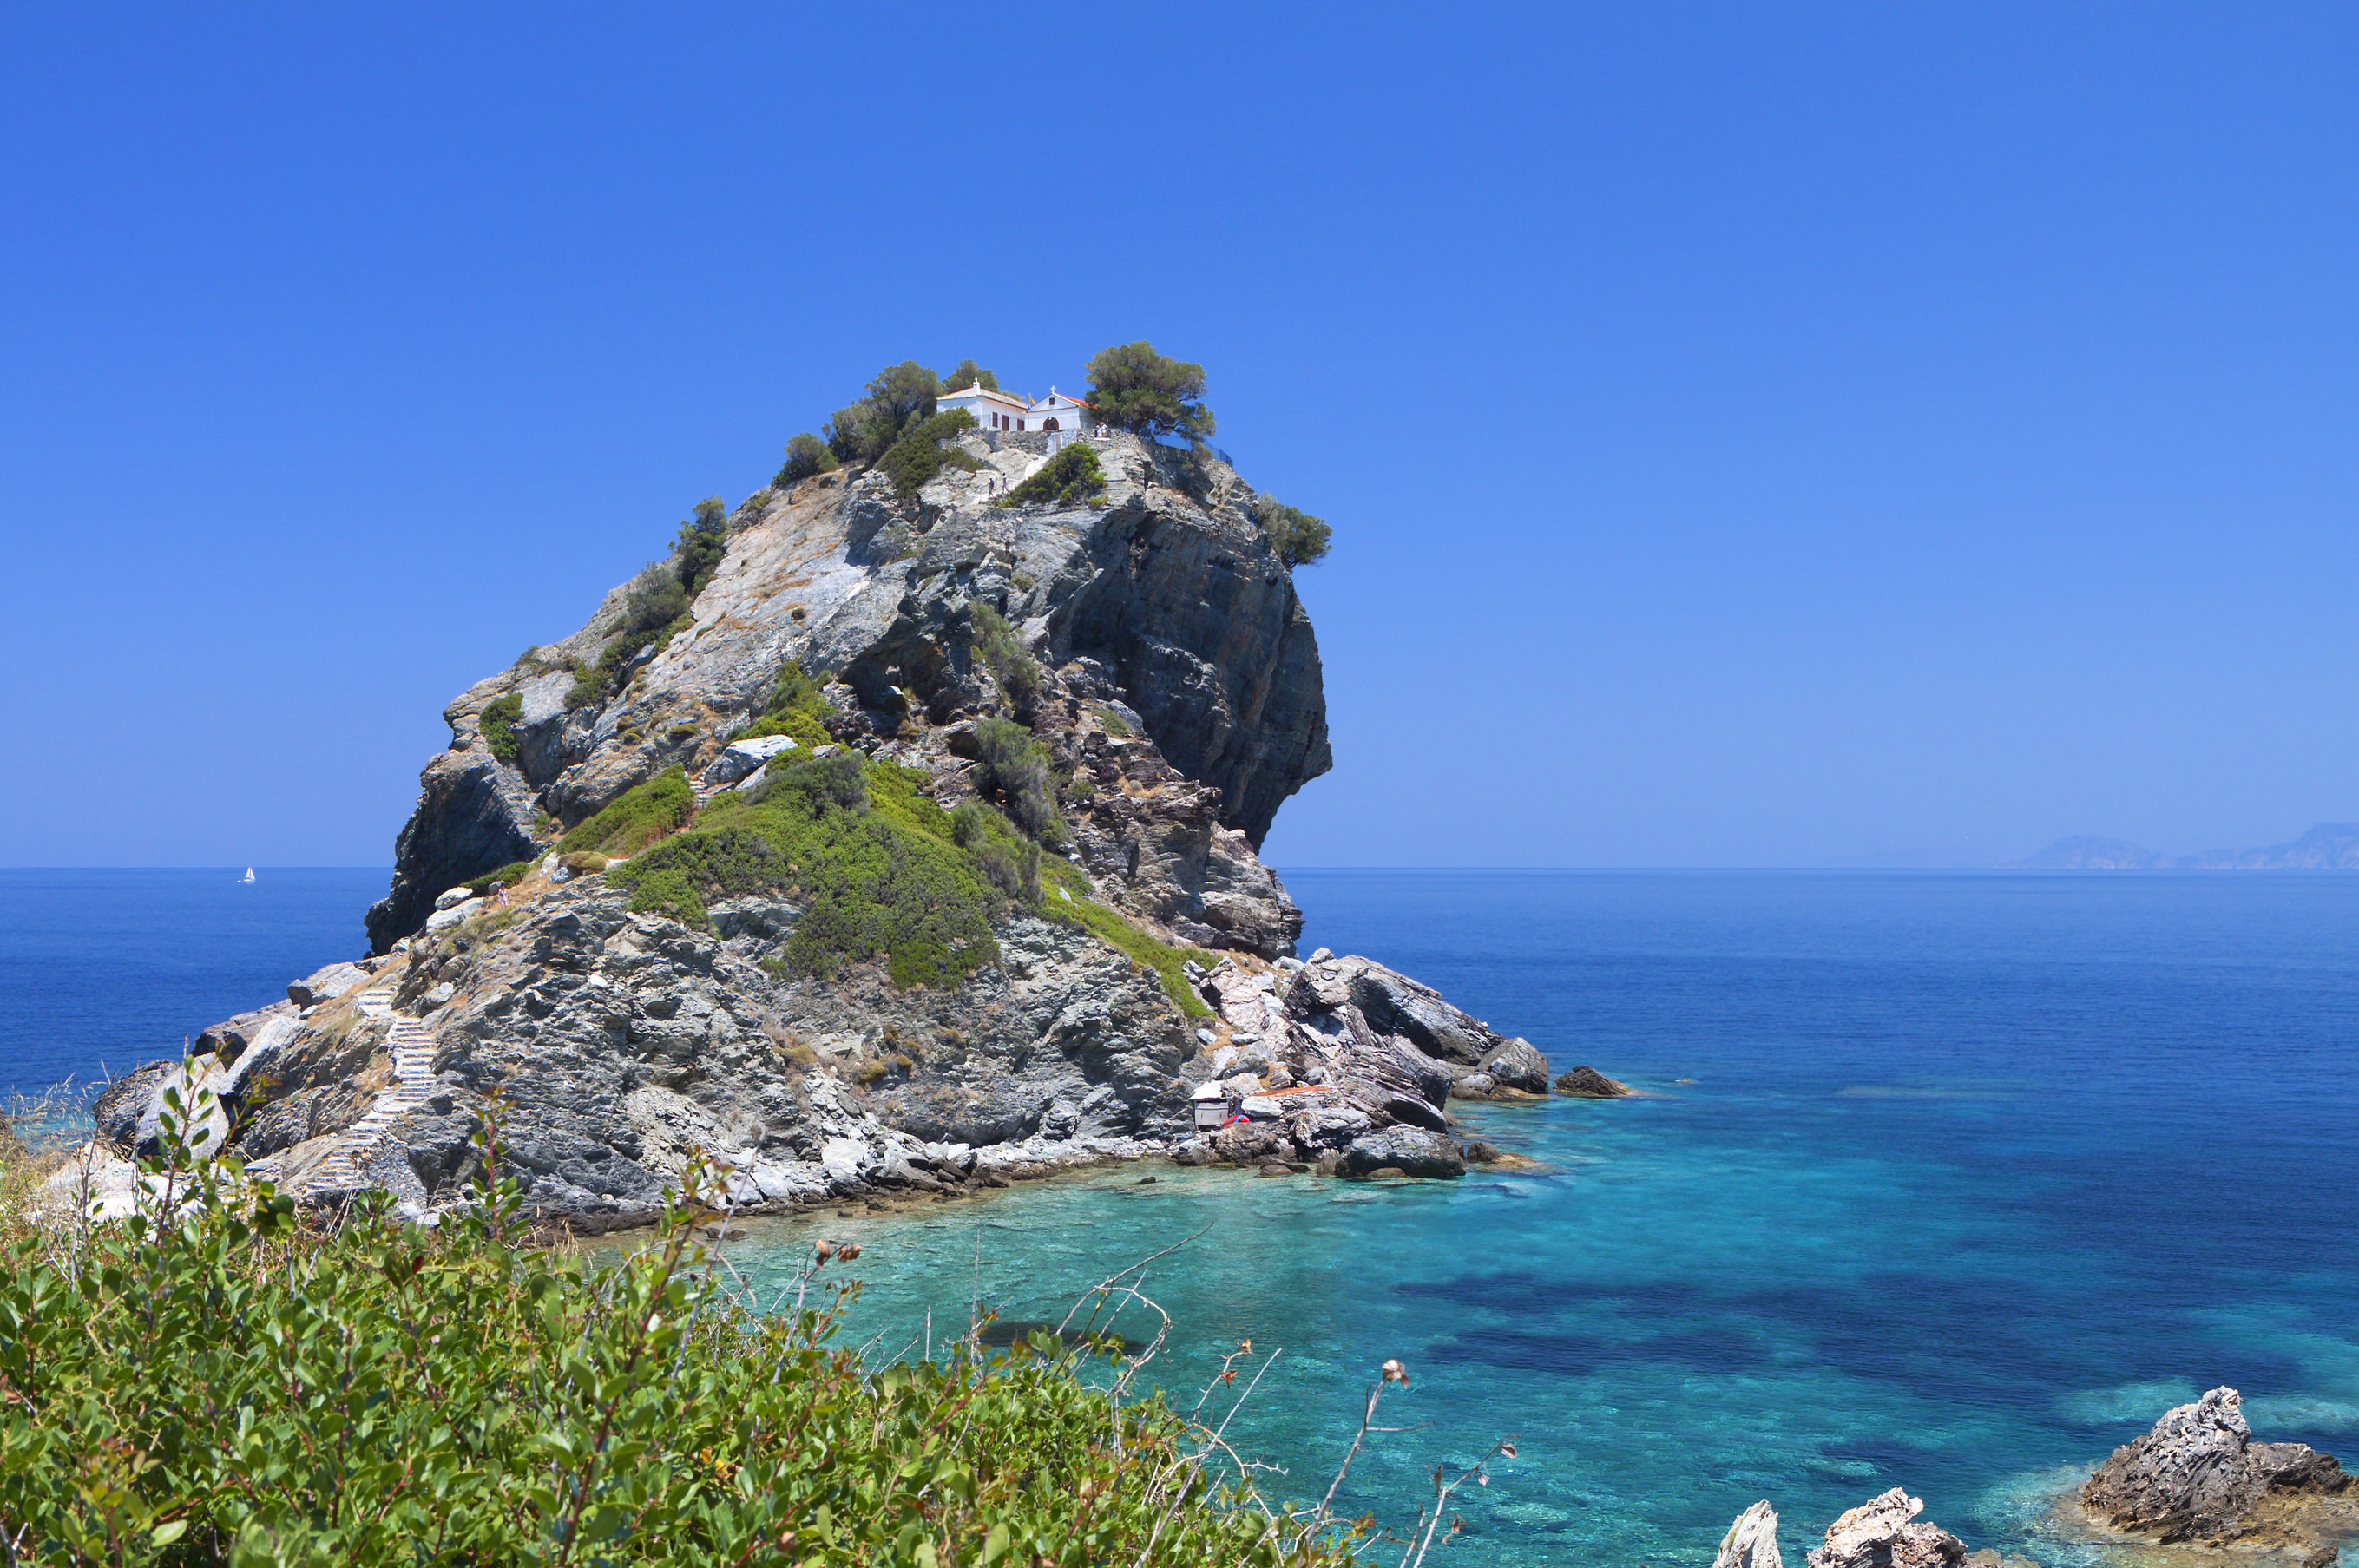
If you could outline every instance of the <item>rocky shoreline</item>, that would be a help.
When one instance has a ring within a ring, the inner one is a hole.
[[[2215,1562],[2223,1551],[2300,1568],[2331,1568],[2344,1543],[2359,1537],[2359,1487],[2332,1456],[2299,1444],[2253,1442],[2235,1390],[2223,1387],[2165,1413],[2150,1432],[2118,1449],[2075,1489],[2059,1500],[2059,1522],[2081,1540],[2189,1563]],[[1986,1548],[1971,1552],[1960,1538],[1919,1517],[1924,1502],[1897,1487],[1841,1516],[1807,1556],[1808,1568],[2034,1568],[2030,1562]],[[1765,1500],[1737,1517],[1720,1545],[1712,1568],[1782,1568],[1776,1510]]]

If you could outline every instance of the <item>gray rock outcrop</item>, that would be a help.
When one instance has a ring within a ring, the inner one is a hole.
[[[384,952],[394,941],[417,930],[433,908],[435,899],[453,883],[532,854],[532,796],[514,770],[496,761],[476,740],[473,750],[451,750],[438,756],[423,770],[419,802],[397,840],[395,877],[388,895],[369,910],[365,925],[373,950]]]
[[[1343,1173],[1364,1176],[1390,1169],[1405,1175],[1430,1179],[1454,1179],[1464,1175],[1465,1162],[1460,1144],[1446,1135],[1416,1126],[1396,1126],[1355,1137],[1343,1152]]]
[[[2251,1537],[2299,1535],[2298,1499],[2341,1498],[2352,1484],[2334,1457],[2299,1444],[2255,1443],[2251,1437],[2237,1390],[2222,1386],[2165,1413],[2151,1431],[2116,1450],[2080,1489],[2082,1506],[2113,1528],[2153,1536],[2165,1542],[2189,1541],[2214,1546]],[[2359,1525],[2358,1510],[2327,1505],[2338,1522]]]
[[[1716,1552],[1712,1568],[1784,1568],[1777,1540],[1777,1516],[1767,1500],[1752,1505],[1734,1521]]]
[[[288,983],[288,1002],[298,1008],[307,1008],[330,1000],[359,987],[367,980],[367,971],[355,964],[346,962],[328,965],[305,979]]]
[[[1828,1530],[1822,1545],[1806,1553],[1809,1568],[1960,1568],[1967,1554],[1962,1541],[1936,1525],[1917,1519],[1924,1503],[1897,1487],[1864,1504],[1844,1512]]]

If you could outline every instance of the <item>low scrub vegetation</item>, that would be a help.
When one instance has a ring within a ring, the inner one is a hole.
[[[889,481],[898,495],[912,498],[948,466],[975,472],[985,465],[962,449],[946,444],[964,430],[975,427],[974,416],[964,409],[954,409],[913,421],[878,460],[877,468]]]
[[[1004,507],[1028,505],[1081,505],[1103,492],[1107,481],[1094,449],[1078,440],[1062,448],[1038,470],[1012,489],[1000,503]]]
[[[761,717],[738,738],[752,739],[785,735],[810,748],[829,742],[826,720],[831,711],[818,686],[798,664],[790,660],[777,673],[767,706]]]
[[[681,524],[670,555],[642,568],[625,593],[624,625],[605,643],[594,665],[574,665],[575,681],[568,695],[568,708],[592,708],[605,701],[621,685],[625,670],[646,651],[659,651],[691,622],[693,600],[709,584],[726,551],[728,519],[726,504],[716,495],[698,503],[690,518]]]
[[[689,819],[695,801],[683,768],[676,764],[636,786],[565,834],[557,846],[561,854],[594,852],[615,858],[630,856],[678,829]]]
[[[469,880],[467,884],[475,895],[482,896],[490,892],[495,887],[514,888],[538,870],[538,858],[531,858],[508,863]]]
[[[522,694],[509,693],[486,705],[479,713],[479,729],[492,754],[502,762],[514,762],[520,754],[520,744],[511,726],[522,716],[523,701]]]
[[[953,984],[998,956],[992,923],[1004,911],[1006,896],[952,837],[951,819],[919,787],[919,776],[897,765],[840,753],[795,761],[775,759],[755,795],[734,792],[709,806],[693,829],[669,839],[610,874],[633,892],[633,908],[661,911],[693,925],[705,925],[711,901],[756,891],[775,892],[796,901],[804,910],[779,957],[789,971],[830,977],[849,964],[882,957],[894,982],[904,987]]]
[[[1051,756],[1025,726],[1004,719],[987,718],[977,721],[973,731],[981,756],[975,772],[979,786],[996,797],[1011,819],[1028,836],[1054,848],[1064,841],[1065,830],[1057,807]]]
[[[766,1313],[702,1252],[694,1227],[712,1216],[701,1165],[650,1242],[615,1261],[523,1246],[517,1195],[489,1134],[479,1136],[476,1202],[424,1231],[369,1200],[323,1231],[266,1184],[235,1185],[220,1165],[161,1177],[187,1197],[168,1218],[136,1217],[64,1238],[26,1235],[6,1244],[0,1292],[0,1530],[11,1562],[50,1564],[740,1564],[1193,1568],[1197,1564],[1343,1568],[1358,1535],[1220,1484],[1227,1449],[1158,1396],[1140,1397],[1113,1340],[1039,1334],[1005,1352],[984,1347],[985,1319],[929,1360],[884,1364],[832,1341],[843,1291],[827,1287],[861,1249],[821,1242],[788,1299]]]
[[[1019,717],[1028,718],[1035,709],[1043,683],[1042,669],[1009,622],[988,604],[976,601],[970,610],[970,650],[973,659],[993,675]]]
[[[1066,881],[1056,896],[1043,899],[1039,912],[1044,918],[1082,927],[1156,976],[1169,1000],[1190,1018],[1209,1018],[1213,1012],[1184,974],[1184,966],[1190,958],[1209,968],[1219,962],[1219,956],[1201,949],[1178,947],[1160,941],[1117,912],[1083,896]],[[1047,864],[1071,871],[1070,864],[1050,860]]]

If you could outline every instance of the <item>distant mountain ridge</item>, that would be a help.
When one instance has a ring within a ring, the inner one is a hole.
[[[2017,865],[2021,869],[2082,871],[2164,870],[2247,871],[2359,871],[2359,823],[2320,823],[2294,841],[2257,849],[2212,850],[2186,856],[2168,856],[2123,840],[2081,835],[2058,840]]]

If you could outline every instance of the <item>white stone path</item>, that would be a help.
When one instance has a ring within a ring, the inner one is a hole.
[[[284,1186],[287,1192],[299,1199],[317,1193],[349,1190],[364,1184],[361,1164],[385,1145],[384,1129],[432,1097],[438,1085],[433,1073],[434,1047],[422,1023],[395,1012],[391,989],[373,989],[360,993],[358,1010],[364,1018],[393,1020],[388,1042],[394,1077],[359,1120],[346,1129],[326,1157]],[[251,1168],[256,1175],[275,1177],[281,1155],[255,1162]]]

